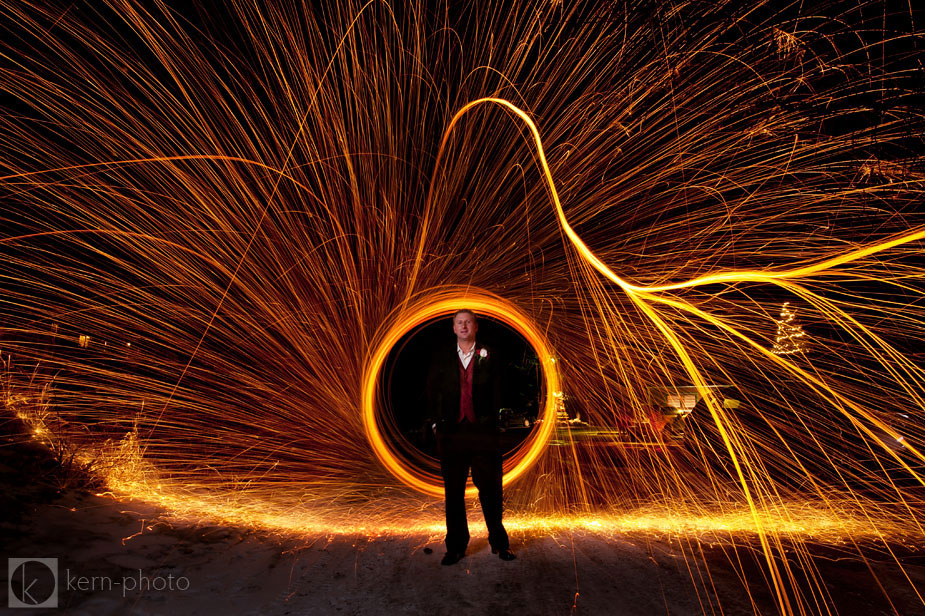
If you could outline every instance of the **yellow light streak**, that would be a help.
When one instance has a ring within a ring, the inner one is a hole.
[[[543,395],[544,407],[539,416],[538,426],[518,449],[516,453],[505,460],[503,484],[508,485],[522,475],[539,459],[555,427],[555,400],[559,385],[559,379],[548,343],[529,319],[513,305],[499,297],[474,288],[462,289],[433,289],[416,302],[401,308],[400,312],[387,318],[388,328],[376,337],[371,356],[367,362],[363,382],[362,417],[366,437],[381,462],[403,483],[426,494],[439,497],[443,495],[442,478],[430,475],[405,462],[382,436],[376,417],[376,401],[381,369],[393,347],[403,336],[416,327],[440,317],[448,317],[462,306],[466,306],[480,314],[494,318],[514,328],[532,347],[541,361],[545,391]],[[467,496],[475,496],[476,490],[471,484],[466,491]]]
[[[855,559],[867,559],[866,541],[922,542],[925,453],[925,304],[923,155],[908,146],[925,136],[925,120],[915,103],[914,58],[879,53],[877,37],[917,49],[910,17],[874,0],[833,19],[724,0],[710,5],[684,0],[649,11],[634,3],[512,5],[506,12],[476,2],[442,14],[415,0],[400,12],[385,2],[337,2],[322,16],[295,2],[236,3],[194,19],[178,7],[109,2],[106,17],[76,5],[63,14],[51,7],[0,0],[3,38],[0,195],[0,396],[29,439],[95,472],[117,498],[144,498],[176,514],[297,533],[416,533],[439,538],[442,517],[440,481],[396,453],[402,448],[379,426],[383,363],[396,342],[414,328],[465,305],[505,323],[526,339],[542,360],[545,394],[535,434],[505,463],[506,520],[523,533],[727,535],[728,542],[759,547],[757,560],[781,613],[811,613],[829,601],[803,541],[856,542]],[[785,355],[772,353],[780,305],[798,308],[806,348]],[[700,403],[684,412],[658,407],[649,393],[697,390]]]

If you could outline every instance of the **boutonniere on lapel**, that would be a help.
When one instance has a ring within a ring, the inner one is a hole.
[[[482,348],[478,350],[478,355],[481,361],[482,360],[487,359],[489,355],[489,354],[487,350],[488,349]]]

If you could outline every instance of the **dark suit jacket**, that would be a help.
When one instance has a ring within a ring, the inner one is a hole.
[[[432,356],[428,372],[426,398],[429,417],[436,423],[438,433],[452,432],[458,423],[460,408],[460,382],[459,373],[461,365],[455,343],[440,348]],[[502,407],[502,361],[487,347],[477,344],[473,358],[473,408],[478,425],[487,428],[497,428],[500,408]],[[488,353],[486,357],[480,356],[483,349]]]

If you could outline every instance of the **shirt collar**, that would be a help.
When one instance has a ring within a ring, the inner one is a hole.
[[[462,350],[458,342],[457,343],[457,352],[462,356],[467,356],[471,355],[475,352],[477,344],[474,344],[469,352],[466,352]]]

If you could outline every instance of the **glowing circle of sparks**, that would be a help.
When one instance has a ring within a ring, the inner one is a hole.
[[[437,318],[446,317],[463,307],[473,310],[480,315],[496,319],[512,327],[531,345],[540,359],[544,380],[544,405],[534,429],[520,447],[504,463],[503,485],[507,485],[519,477],[539,459],[555,427],[556,395],[560,388],[556,361],[547,341],[528,317],[513,305],[497,296],[481,290],[467,288],[463,290],[441,290],[431,293],[428,297],[402,309],[389,323],[373,345],[374,350],[367,360],[363,377],[361,406],[364,432],[375,454],[386,469],[407,486],[429,495],[443,497],[443,485],[440,479],[409,464],[391,447],[381,432],[376,415],[376,404],[380,372],[390,352],[403,336],[418,326]],[[467,489],[467,496],[475,495],[475,488],[470,485]]]

